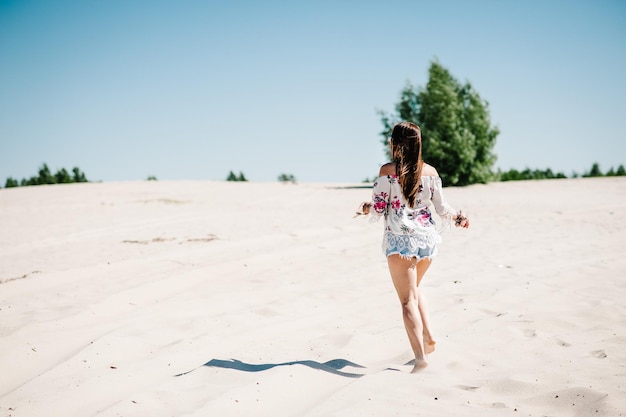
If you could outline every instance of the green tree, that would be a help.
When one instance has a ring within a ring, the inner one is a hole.
[[[240,170],[239,175],[237,175],[231,170],[228,175],[226,179],[228,181],[241,181],[245,182],[248,181],[244,174]]]
[[[55,173],[55,179],[56,183],[62,184],[74,182],[72,178],[65,168],[62,168]]]
[[[496,158],[492,150],[500,130],[491,126],[487,103],[473,88],[469,82],[461,84],[439,62],[433,61],[429,69],[429,79],[424,89],[418,89],[408,82],[400,95],[400,100],[395,107],[395,114],[391,115],[379,112],[383,126],[383,141],[389,157],[388,139],[393,125],[399,121],[410,121],[420,126],[423,140],[423,159],[435,166],[446,184],[455,185],[466,185],[474,183],[484,183],[493,178],[492,168]]]
[[[10,188],[17,187],[19,186],[19,182],[15,179],[11,177],[8,177],[6,180],[5,184],[5,188]]]
[[[498,176],[500,179],[500,181],[516,181],[521,179],[521,175],[520,172],[515,169],[510,169],[509,171],[503,172],[498,172]]]
[[[53,184],[57,183],[55,178],[51,173],[49,168],[45,162],[39,170],[38,183],[39,184]]]
[[[624,165],[620,164],[616,171],[616,176],[626,176],[626,168],[625,170]]]
[[[290,182],[294,184],[297,182],[296,179],[296,177],[292,174],[287,174],[283,173],[278,176],[278,181],[281,182],[285,183]]]
[[[592,165],[591,170],[587,173],[582,176],[584,177],[599,177],[603,176],[603,174],[600,169],[599,165],[597,162]]]
[[[88,181],[84,173],[80,171],[81,170],[77,167],[75,167],[72,169],[73,175],[73,182],[88,182]]]

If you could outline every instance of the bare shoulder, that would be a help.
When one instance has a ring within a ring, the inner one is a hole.
[[[439,175],[437,171],[433,166],[428,164],[424,162],[423,164],[422,171],[422,175],[425,176],[432,176],[436,177],[439,176]]]
[[[381,166],[379,173],[379,176],[396,175],[396,165],[394,162],[390,162]]]

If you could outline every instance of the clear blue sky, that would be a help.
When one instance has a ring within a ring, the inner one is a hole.
[[[54,1],[0,0],[0,186],[9,175],[17,179],[33,176],[44,161],[53,170],[78,166],[94,181],[142,180],[153,174],[161,180],[196,179],[224,180],[230,170],[241,171],[252,181],[275,181],[280,173],[292,173],[300,182],[357,182],[374,175],[385,160],[379,134],[382,128],[376,109],[392,111],[406,82],[425,86],[429,64],[436,58],[461,82],[469,81],[489,104],[492,123],[501,130],[495,150],[499,169],[549,168],[569,174],[587,170],[597,161],[603,170],[626,163],[626,2],[621,0],[567,1],[310,1]]]

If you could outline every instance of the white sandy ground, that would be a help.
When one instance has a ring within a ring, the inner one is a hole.
[[[626,416],[626,177],[487,184],[445,190],[449,203],[471,214],[470,230],[445,230],[439,255],[424,280],[438,344],[425,371],[409,375],[411,355],[397,300],[380,249],[383,224],[351,217],[360,202],[371,197],[369,188],[318,184],[190,182],[99,183],[0,189],[0,417],[113,416],[427,416]],[[350,361],[338,370],[320,365],[333,360]]]

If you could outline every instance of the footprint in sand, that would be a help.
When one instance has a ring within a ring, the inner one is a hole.
[[[488,315],[495,317],[501,317],[509,313],[505,312],[499,312],[487,309],[481,309],[481,311]]]
[[[536,331],[533,329],[524,329],[524,331],[523,332],[525,337],[536,337]]]
[[[178,238],[169,238],[157,237],[150,240],[123,240],[122,243],[139,244],[143,245],[147,245],[153,243],[160,243],[176,241]],[[219,238],[215,234],[210,234],[205,237],[193,238],[187,238],[186,240],[179,242],[179,244],[188,243],[193,243],[210,242]]]
[[[480,405],[486,408],[498,409],[502,409],[507,408],[507,405],[505,403],[499,402],[495,402],[491,403],[481,403]]]
[[[599,359],[603,359],[607,357],[607,355],[604,350],[595,350],[597,351],[592,351],[591,354],[594,358],[595,357]]]
[[[192,238],[187,238],[185,242],[194,243],[206,242],[210,242],[219,238],[217,236],[213,234],[210,234],[206,236],[208,237]]]
[[[6,283],[12,281],[19,280],[27,278],[31,275],[41,273],[41,271],[37,270],[30,272],[25,274],[21,276],[10,278],[4,279],[0,279],[0,284]]]
[[[562,340],[558,339],[555,339],[556,343],[560,346],[564,347],[568,347],[572,345],[571,344]]]
[[[122,243],[126,243],[137,244],[147,245],[151,243],[161,243],[175,240],[175,238],[169,238],[157,237],[150,240],[123,240]]]
[[[481,387],[476,386],[460,385],[456,385],[456,389],[457,388],[468,391],[473,391]]]

